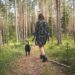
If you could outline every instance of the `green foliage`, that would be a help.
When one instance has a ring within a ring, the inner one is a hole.
[[[62,28],[64,33],[66,33],[69,20],[69,15],[66,9],[66,11],[65,11],[64,9],[63,14],[61,20]]]
[[[61,23],[62,29],[65,34],[67,32],[67,28],[69,20],[69,16],[70,12],[69,11],[69,7],[67,5],[66,0],[62,0],[62,9],[63,13],[62,11]]]
[[[74,64],[71,64],[71,69],[70,67],[71,73],[75,74],[75,61]]]
[[[56,26],[52,17],[51,18],[50,16],[48,21],[49,27],[50,37],[53,37],[53,35],[56,35]]]
[[[14,15],[11,11],[8,17],[9,22],[8,23],[8,30],[9,30],[7,38],[8,36],[9,39],[7,40],[12,40],[16,38],[16,32],[15,25],[13,25]]]
[[[2,15],[5,16],[6,9],[4,3],[3,5],[3,1],[0,0],[0,8],[2,12]]]
[[[61,63],[71,66],[69,70],[71,70],[69,71],[74,73],[75,69],[75,46],[71,37],[66,38],[64,37],[63,36],[62,43],[61,45],[57,45],[56,43],[57,43],[55,38],[53,38],[53,42],[51,43],[52,42],[48,43],[47,43],[46,47],[44,48],[46,48],[46,52],[50,60],[53,59],[51,60],[55,60]]]
[[[49,29],[50,35],[52,38],[52,17],[49,17]]]
[[[71,47],[67,42],[65,46],[61,46],[63,47],[63,51],[61,51],[59,56],[58,60],[63,63],[69,65],[71,65],[73,61],[72,59],[75,57],[75,53],[72,47]],[[62,49],[62,48],[61,47],[61,49]]]
[[[12,67],[11,63],[13,60],[14,62],[16,58],[17,59],[20,55],[24,53],[24,46],[21,44],[16,44],[15,42],[15,45],[17,45],[17,47],[14,46],[14,43],[9,43],[8,45],[6,44],[1,48],[0,49],[0,74],[3,75],[8,75],[7,72],[12,68],[11,65]]]
[[[9,39],[9,40],[13,39],[17,36],[14,35],[16,34],[14,30],[15,28],[15,26],[11,25],[9,27],[9,37],[8,35]]]

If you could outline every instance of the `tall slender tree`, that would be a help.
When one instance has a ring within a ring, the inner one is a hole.
[[[3,42],[8,42],[8,40],[9,36],[8,38],[9,32],[9,19],[8,21],[9,17],[9,0],[5,0],[6,12],[6,24],[5,37],[5,41]]]
[[[56,5],[57,17],[57,36],[58,44],[59,44],[63,43],[61,41],[61,21],[59,20],[61,20],[60,7],[60,0],[56,0]]]
[[[0,1],[0,47],[2,43],[2,36],[1,25],[1,11],[2,13],[1,8],[1,0]]]
[[[73,0],[73,31],[74,35],[73,33],[74,37],[74,44],[75,42],[75,0]]]
[[[62,12],[63,10],[61,21],[61,25],[64,33],[68,33],[67,32],[68,28],[67,30],[68,26],[69,20],[68,8],[66,2],[66,0],[63,0],[62,5]]]
[[[15,21],[16,26],[15,30],[16,28],[16,38],[17,44],[19,40],[18,37],[18,13],[17,4],[17,0],[14,0],[14,4],[15,10],[15,19],[16,23]]]

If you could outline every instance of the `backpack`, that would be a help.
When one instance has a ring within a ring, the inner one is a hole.
[[[41,37],[48,37],[49,32],[48,29],[49,31],[48,24],[46,22],[43,21],[37,22],[36,31],[35,29],[37,38],[38,36]]]

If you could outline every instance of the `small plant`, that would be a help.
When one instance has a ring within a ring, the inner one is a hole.
[[[61,49],[60,53],[58,57],[58,61],[60,61],[62,63],[66,64],[70,66],[72,63],[73,65],[73,61],[75,56],[75,52],[73,48],[72,48],[68,42],[64,45],[66,46],[61,46],[63,47],[59,49]]]
[[[75,63],[73,64],[72,64],[70,69],[72,73],[74,73],[75,75]]]

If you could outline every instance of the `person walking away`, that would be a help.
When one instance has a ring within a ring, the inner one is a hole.
[[[49,41],[49,29],[48,24],[45,20],[43,15],[41,14],[39,14],[38,17],[38,21],[36,22],[35,31],[34,35],[36,44],[39,46],[40,54],[40,59],[42,59],[42,62],[46,62],[48,60],[45,53],[44,46],[45,45],[47,40]]]

